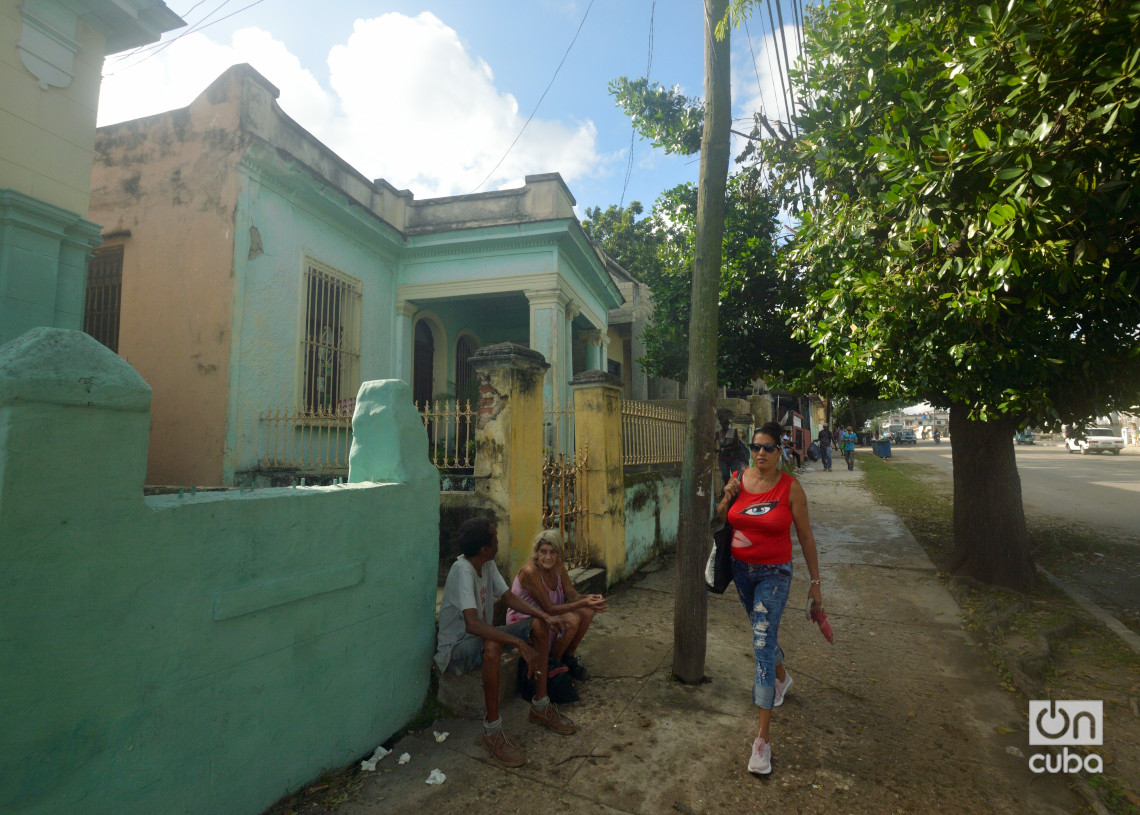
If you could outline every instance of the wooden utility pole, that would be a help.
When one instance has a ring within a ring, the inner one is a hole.
[[[723,40],[716,40],[715,29],[725,16],[729,0],[705,0],[705,93],[706,105],[701,150],[689,344],[687,391],[687,420],[682,482],[682,502],[677,554],[677,583],[675,597],[673,674],[685,683],[697,683],[703,679],[706,648],[707,600],[703,574],[711,540],[709,523],[716,454],[714,447],[717,364],[718,298],[721,271],[727,174],[729,162],[731,113],[730,82],[730,43],[727,31]]]

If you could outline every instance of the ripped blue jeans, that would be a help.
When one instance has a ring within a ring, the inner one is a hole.
[[[775,667],[784,660],[784,654],[778,643],[779,624],[788,598],[793,572],[792,562],[775,565],[749,564],[732,558],[732,575],[740,598],[751,620],[756,666],[753,700],[757,707],[769,710],[773,708],[776,678]]]

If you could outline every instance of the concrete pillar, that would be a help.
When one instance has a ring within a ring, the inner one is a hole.
[[[611,585],[624,577],[626,559],[625,536],[625,498],[621,419],[621,386],[618,378],[604,371],[592,370],[577,374],[571,382],[571,388],[574,393],[576,447],[578,451],[588,450],[588,471],[587,506],[589,523],[588,532],[591,557],[595,564],[605,569],[607,585]]]
[[[543,381],[549,366],[541,353],[512,343],[502,343],[482,347],[472,356],[471,362],[479,384],[479,413],[476,432],[475,483],[480,503],[497,524],[499,544],[498,565],[504,576],[513,575],[530,556],[533,539],[542,526],[543,402]]]
[[[397,378],[402,379],[410,385],[412,381],[413,352],[414,342],[413,334],[414,320],[418,307],[406,300],[399,300],[396,304],[395,339],[393,346],[394,357],[391,369]]]
[[[607,359],[607,350],[609,342],[608,332],[602,328],[581,332],[587,344],[586,362],[588,370],[608,372]]]
[[[545,378],[543,390],[543,400],[561,405],[565,399],[565,381],[569,379],[568,370],[565,366],[569,355],[567,312],[569,297],[557,289],[543,290],[529,290],[525,292],[530,308],[530,349],[541,353],[551,368],[551,375]]]

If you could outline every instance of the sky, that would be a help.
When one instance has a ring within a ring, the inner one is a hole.
[[[679,89],[688,96],[703,97],[702,3],[646,0],[303,0],[166,0],[188,27],[167,33],[159,43],[106,58],[98,114],[100,127],[186,106],[229,66],[248,62],[280,90],[279,104],[285,112],[368,178],[381,178],[421,199],[522,186],[525,175],[558,171],[576,198],[579,217],[590,207],[641,201],[648,211],[661,192],[698,177],[698,157],[671,157],[635,135],[607,88],[613,78],[649,76],[654,83]],[[782,118],[772,34],[766,15],[756,14],[745,31],[732,33],[733,128],[750,131],[752,112],[761,108],[774,118]],[[782,0],[786,38],[794,59],[796,38],[790,0]]]

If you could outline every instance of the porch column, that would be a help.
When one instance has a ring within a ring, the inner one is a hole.
[[[419,308],[407,300],[398,300],[396,304],[395,341],[393,345],[395,357],[392,361],[392,369],[395,377],[403,380],[412,385],[413,345],[413,333],[414,317]]]
[[[531,555],[533,538],[542,527],[543,411],[543,381],[550,367],[539,352],[512,343],[502,343],[482,347],[470,359],[479,384],[479,402],[476,435],[475,484],[481,507],[489,513],[496,524],[500,548],[496,561],[504,575],[513,575]]]
[[[546,378],[543,388],[543,400],[561,405],[564,401],[565,381],[570,377],[565,362],[568,350],[566,309],[570,298],[558,289],[529,290],[525,292],[530,308],[530,348],[541,353],[551,368],[551,375]]]
[[[581,333],[587,344],[586,362],[589,370],[608,372],[607,359],[607,350],[609,342],[608,332],[604,329],[595,329]]]
[[[607,587],[625,577],[626,552],[625,543],[625,497],[621,411],[621,387],[619,378],[604,371],[591,370],[577,374],[570,383],[574,393],[576,449],[580,452],[588,448],[588,480],[587,485],[588,538],[591,557],[595,564],[605,568]]]

